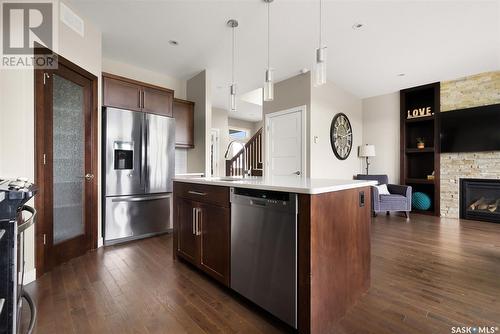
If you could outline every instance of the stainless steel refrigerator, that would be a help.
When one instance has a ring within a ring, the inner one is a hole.
[[[113,108],[105,108],[103,112],[103,145],[104,190],[105,194],[103,198],[104,238],[105,244],[109,244],[141,238],[167,232],[170,226],[171,212],[171,194],[173,190],[173,180],[175,164],[175,120],[169,117]]]

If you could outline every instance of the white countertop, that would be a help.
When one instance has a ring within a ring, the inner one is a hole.
[[[245,178],[239,177],[181,177],[176,176],[173,181],[221,186],[246,188],[307,194],[318,194],[368,186],[377,185],[377,181],[351,180],[318,179],[291,177],[268,178],[258,177],[247,177]],[[236,179],[235,181],[224,180],[225,178]]]

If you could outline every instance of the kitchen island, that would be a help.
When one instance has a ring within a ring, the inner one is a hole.
[[[370,283],[370,249],[371,195],[370,186],[375,183],[371,181],[325,180],[302,178],[276,178],[272,180],[258,177],[244,178],[223,177],[219,178],[174,178],[174,255],[191,263],[226,286],[241,293],[241,282],[231,282],[231,274],[236,277],[234,267],[240,263],[230,256],[239,253],[238,242],[234,239],[236,222],[230,219],[243,219],[236,212],[235,205],[237,194],[270,194],[258,196],[272,204],[280,206],[282,193],[297,205],[293,211],[295,240],[292,248],[295,273],[292,281],[296,292],[293,301],[295,318],[290,320],[264,303],[259,303],[261,299],[248,298],[297,329],[299,333],[329,333],[332,327],[368,288]],[[250,218],[246,217],[246,224],[262,224],[263,214]],[[285,256],[281,261],[275,262],[277,266],[290,262]],[[263,254],[270,249],[266,247],[259,251]],[[281,242],[282,236],[276,236],[276,240]],[[253,266],[253,262],[249,261],[245,266]],[[270,270],[269,279],[275,279]],[[260,233],[262,239],[269,236]]]

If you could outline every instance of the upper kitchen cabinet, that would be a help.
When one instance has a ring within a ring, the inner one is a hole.
[[[142,96],[142,109],[144,112],[162,115],[172,117],[173,101],[173,91],[154,89],[156,88],[143,87]]]
[[[114,78],[103,74],[103,105],[113,107],[136,111],[141,111],[141,87],[132,83]]]
[[[173,116],[176,121],[176,147],[193,148],[194,146],[194,102],[178,99],[174,99],[173,106]]]
[[[107,73],[103,73],[103,106],[115,107],[130,110],[139,111],[171,117],[173,106],[172,107],[174,93],[173,90],[152,85]]]

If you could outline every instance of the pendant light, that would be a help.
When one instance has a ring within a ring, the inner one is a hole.
[[[319,86],[325,84],[327,79],[326,68],[326,46],[323,46],[322,41],[322,0],[319,0],[319,44],[316,50],[316,54],[315,77],[315,86]]]
[[[234,112],[236,111],[236,86],[234,77],[235,59],[235,28],[238,27],[238,21],[234,19],[229,19],[231,20],[227,21],[227,25],[232,29],[232,72],[230,90],[230,110]]]
[[[274,98],[274,86],[272,69],[270,67],[270,4],[274,0],[264,0],[267,5],[267,67],[265,72],[264,93],[264,101],[272,101]]]

